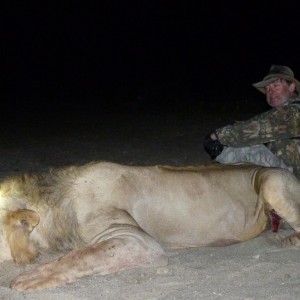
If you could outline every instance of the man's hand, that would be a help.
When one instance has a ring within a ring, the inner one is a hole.
[[[216,157],[222,153],[224,147],[219,141],[215,133],[210,133],[204,138],[204,142],[203,145],[205,150],[211,157],[211,159],[215,159]]]

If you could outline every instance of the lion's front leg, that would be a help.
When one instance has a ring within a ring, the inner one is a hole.
[[[109,239],[89,247],[72,251],[59,259],[44,265],[39,266],[31,271],[22,274],[15,278],[11,283],[11,288],[18,290],[23,290],[30,291],[46,289],[73,282],[77,279],[92,274],[99,274],[103,275],[132,268],[146,266],[159,266],[167,264],[167,259],[163,250],[159,244],[145,233],[141,234],[139,232],[138,236],[134,234],[126,236],[120,236]]]

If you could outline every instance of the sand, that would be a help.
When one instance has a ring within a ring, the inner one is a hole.
[[[280,248],[274,241],[272,232],[268,231],[255,239],[239,244],[223,247],[210,247],[175,250],[166,250],[169,260],[168,266],[159,268],[137,269],[104,276],[92,276],[80,279],[75,283],[52,289],[31,293],[23,293],[9,289],[9,283],[16,275],[41,263],[53,259],[56,255],[43,253],[35,264],[28,266],[20,266],[10,261],[1,264],[0,275],[0,299],[44,299],[63,300],[76,299],[231,299],[300,299],[300,250],[294,247]],[[129,164],[147,165],[158,164],[182,165],[191,164],[209,164],[210,160],[202,148],[202,139],[205,134],[228,121],[225,116],[213,118],[196,113],[159,115],[155,113],[149,114],[125,114],[109,113],[101,115],[86,116],[83,111],[78,118],[76,114],[58,117],[55,113],[55,123],[48,118],[31,118],[2,124],[2,145],[0,149],[0,177],[27,171],[45,171],[52,167],[89,162],[93,160],[103,160]],[[291,230],[280,230],[281,235],[289,234]]]

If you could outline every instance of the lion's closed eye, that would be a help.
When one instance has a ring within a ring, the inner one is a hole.
[[[29,224],[27,220],[22,219],[21,221],[20,219],[20,223],[23,228],[28,228],[29,226]]]

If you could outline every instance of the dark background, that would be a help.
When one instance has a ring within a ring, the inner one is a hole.
[[[46,3],[26,1],[13,3],[6,1],[1,7],[1,66],[1,103],[2,117],[7,116],[17,119],[27,114],[36,113],[44,118],[50,115],[52,119],[59,113],[67,116],[75,112],[97,118],[98,114],[116,111],[127,113],[152,113],[159,114],[199,110],[205,113],[214,110],[224,111],[225,107],[237,110],[265,105],[263,96],[250,85],[266,76],[271,64],[289,65],[300,77],[299,44],[299,15],[296,2],[266,2],[240,1],[239,4],[228,1],[183,1],[179,2],[151,1],[66,1]]]

